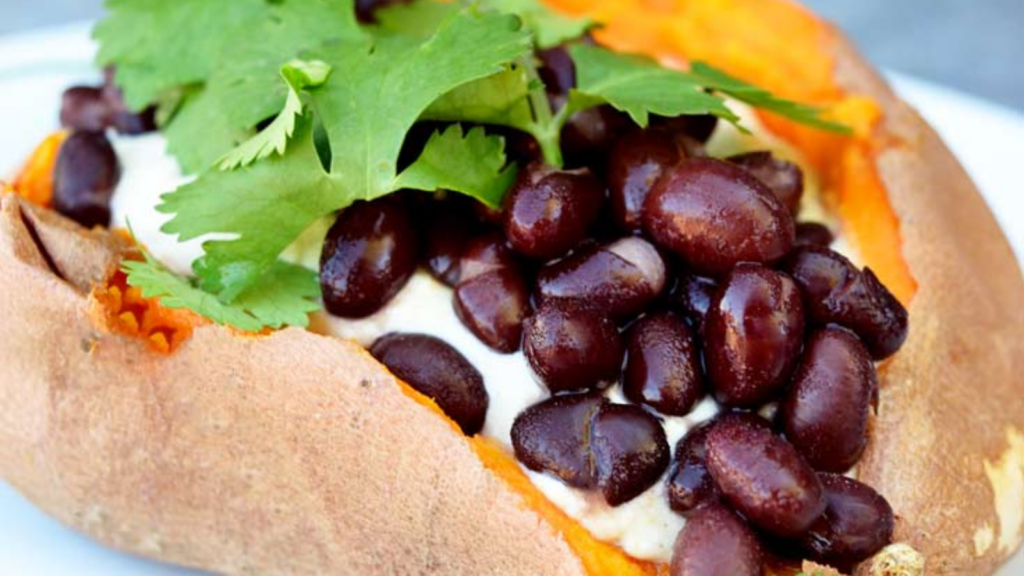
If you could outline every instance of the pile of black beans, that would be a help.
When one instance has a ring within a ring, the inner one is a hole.
[[[112,129],[122,134],[137,135],[155,130],[154,109],[149,109],[140,114],[127,109],[121,92],[114,83],[112,70],[107,70],[102,86],[74,86],[63,93],[60,115],[61,125],[71,132],[60,148],[54,169],[53,207],[60,213],[88,228],[109,225],[111,214],[111,201],[121,174],[121,167],[114,149],[106,135],[107,130]]]
[[[833,235],[824,225],[797,222],[804,183],[800,167],[764,151],[723,159],[707,158],[704,145],[716,123],[709,117],[658,118],[643,130],[609,107],[574,116],[562,137],[567,169],[554,169],[536,159],[536,147],[516,136],[508,147],[523,166],[500,211],[457,197],[425,199],[410,192],[345,209],[325,240],[321,277],[326,308],[337,316],[362,317],[379,310],[421,265],[454,290],[454,308],[464,325],[484,343],[501,354],[521,351],[552,397],[520,413],[511,431],[515,455],[526,467],[555,476],[575,488],[599,491],[611,506],[621,505],[667,477],[670,508],[690,519],[676,541],[672,576],[757,575],[770,553],[806,556],[845,569],[875,553],[892,539],[893,512],[884,499],[867,486],[841,475],[855,465],[866,446],[869,417],[879,398],[874,362],[895,354],[907,336],[907,311],[873,275],[829,248]],[[434,399],[468,434],[480,430],[488,405],[481,376],[456,350],[429,335],[385,335],[371,351],[410,384]],[[723,413],[688,433],[671,453],[660,418],[686,415],[710,393]],[[558,49],[540,54],[552,102],[557,105],[574,82],[571,61]],[[619,384],[629,405],[611,404],[604,392]]]

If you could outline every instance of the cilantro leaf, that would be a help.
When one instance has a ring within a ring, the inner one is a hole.
[[[281,262],[276,263],[260,284],[242,294],[234,304],[225,304],[214,296],[195,287],[187,280],[172,273],[148,254],[144,252],[145,261],[127,261],[122,266],[130,285],[140,288],[144,297],[159,298],[162,305],[173,309],[186,308],[218,324],[229,325],[247,331],[259,331],[266,327],[277,329],[287,325],[303,327],[308,325],[308,315],[321,307],[315,300],[319,295],[319,286],[314,272],[297,266]]]
[[[235,31],[242,31],[254,26],[256,21],[264,16],[268,7],[266,0],[237,0],[214,2],[206,0],[107,0],[108,16],[95,27],[93,37],[101,43],[96,62],[102,66],[117,65],[117,82],[123,87],[126,101],[131,108],[139,110],[153,102],[166,90],[203,81],[215,70],[215,62],[211,55],[221,54],[225,48],[236,45]],[[224,23],[230,23],[230,29],[225,29]]]
[[[253,131],[233,127],[223,112],[220,100],[208,88],[192,87],[185,90],[180,104],[171,121],[163,129],[168,142],[168,149],[175,157],[185,173],[192,174],[200,173],[212,165],[216,160],[253,135]]]
[[[343,43],[323,52],[322,57],[334,70],[332,81],[310,92],[317,112],[327,132],[333,153],[331,173],[341,178],[356,199],[372,199],[396,190],[397,160],[406,134],[427,107],[440,96],[463,84],[500,72],[512,60],[530,52],[530,39],[515,16],[484,12],[469,8],[448,19],[429,40],[421,44],[403,38],[383,37],[373,45],[356,45]]]
[[[237,128],[251,128],[280,111],[288,96],[289,88],[280,82],[280,72],[282,64],[297,58],[329,41],[350,41],[363,39],[367,36],[356,23],[353,0],[286,0],[271,5],[265,18],[240,38],[239,44],[218,59],[220,64],[209,80],[209,87],[216,94],[231,125]]]
[[[288,87],[288,94],[284,108],[273,122],[258,134],[230,152],[218,163],[221,170],[231,170],[268,157],[275,153],[283,155],[289,139],[293,134],[297,118],[303,114],[305,107],[299,94],[302,90],[319,86],[325,83],[332,69],[326,64],[319,61],[310,61],[294,60],[281,68],[281,76]]]
[[[523,20],[524,25],[534,33],[537,47],[541,49],[545,49],[557,46],[567,41],[579,38],[596,25],[591,19],[568,16],[555,11],[537,0],[492,0],[487,4],[500,11],[516,14]]]
[[[578,87],[571,92],[568,113],[606,103],[628,114],[639,126],[647,126],[650,113],[666,116],[711,114],[734,123],[740,120],[726,105],[720,97],[707,93],[702,85],[685,73],[663,67],[653,60],[639,56],[616,53],[603,48],[577,44],[569,49],[576,66]]]
[[[504,141],[501,137],[487,136],[483,128],[478,127],[471,129],[464,137],[462,127],[457,124],[446,129],[443,133],[435,132],[429,140],[419,158],[398,176],[396,187],[430,191],[440,189],[469,193],[492,208],[499,207],[504,195],[513,182],[516,174],[515,166],[505,167]]]
[[[436,0],[415,0],[410,2],[402,2],[387,4],[377,9],[374,13],[377,23],[374,27],[374,32],[380,36],[395,35],[426,39],[431,36],[445,20],[464,7],[459,1],[440,2]]]
[[[525,68],[519,65],[513,64],[500,73],[457,87],[432,103],[422,114],[421,119],[454,122],[469,122],[505,126],[532,133],[534,121],[532,111],[528,98],[530,87],[530,81]]]
[[[163,202],[157,210],[175,215],[162,229],[186,241],[213,232],[237,234],[238,239],[209,241],[204,244],[205,255],[193,266],[203,289],[220,295],[223,300],[232,301],[253,284],[272,266],[281,252],[314,221],[350,203],[353,199],[341,182],[324,170],[313,141],[312,118],[308,114],[297,121],[292,143],[283,155],[275,155],[249,166],[233,171],[210,170],[195,181],[163,196]]]
[[[745,103],[760,109],[770,111],[800,123],[821,129],[848,135],[852,133],[849,127],[842,124],[822,119],[823,109],[775,97],[768,91],[744,82],[702,62],[696,62],[692,64],[691,76],[705,87],[719,91]]]

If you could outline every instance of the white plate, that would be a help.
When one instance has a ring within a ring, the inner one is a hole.
[[[892,75],[897,88],[942,133],[969,170],[1010,237],[1019,258],[1024,254],[1024,197],[1021,193],[1020,156],[1024,149],[1024,115],[949,90],[898,75]],[[95,81],[97,74],[89,65],[94,48],[88,38],[88,26],[80,25],[0,40],[0,175],[10,172],[42,137],[55,128],[60,94],[64,88],[79,81]],[[35,509],[6,484],[0,483],[0,576],[198,576],[198,573],[136,559],[101,547],[68,530]],[[1024,575],[1024,555],[1020,554],[999,575],[1003,576]]]

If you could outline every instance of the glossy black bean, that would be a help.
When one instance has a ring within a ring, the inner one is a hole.
[[[686,152],[677,139],[669,130],[651,128],[643,130],[637,129],[627,134],[616,142],[609,154],[607,176],[612,214],[616,226],[625,231],[634,231],[642,229],[642,209],[650,190],[665,171],[686,157]]]
[[[757,407],[775,397],[785,386],[795,366],[803,342],[805,326],[801,295],[794,281],[784,274],[756,264],[742,263],[727,277],[711,306],[704,323],[704,350],[709,379],[716,399],[726,406],[749,408]]]
[[[859,271],[846,257],[826,248],[802,247],[786,258],[780,267],[794,278],[803,293],[808,319],[817,325],[838,324],[855,332],[876,360],[885,359],[899,350],[908,335],[908,314],[905,308],[888,289],[884,287],[869,268]]]
[[[823,488],[814,471],[793,446],[766,428],[740,419],[732,419],[716,424],[709,432],[706,440],[708,469],[725,499],[752,523],[772,535],[784,538],[793,538],[803,535],[823,513],[826,505]]]
[[[598,310],[615,319],[622,320],[633,318],[645,310],[663,291],[666,280],[666,268],[663,260],[655,247],[643,239],[629,237],[598,247],[583,249],[564,259],[552,263],[541,269],[537,277],[537,294],[541,303],[550,301],[568,303]]]
[[[679,276],[669,295],[669,304],[674,310],[683,315],[690,324],[699,331],[701,329],[708,310],[717,292],[718,286],[714,279],[684,273]]]
[[[719,122],[717,117],[710,115],[687,115],[675,117],[662,117],[654,116],[651,121],[652,125],[665,128],[675,133],[688,136],[701,143],[706,143],[711,137]]]
[[[110,126],[111,111],[103,95],[103,90],[97,87],[75,86],[65,91],[62,97],[60,120],[63,127],[78,131],[101,132]]]
[[[675,511],[687,517],[702,506],[717,501],[719,497],[718,490],[706,466],[706,443],[707,433],[716,420],[711,420],[693,428],[677,443],[674,460],[669,475],[667,488],[669,505]]]
[[[780,405],[779,420],[788,439],[817,471],[845,472],[856,463],[866,446],[868,421],[872,400],[877,388],[877,379],[870,355],[855,335],[841,328],[829,328],[818,332],[809,339],[791,385]]]
[[[704,385],[699,346],[689,326],[678,316],[670,312],[657,312],[640,319],[630,327],[628,334],[628,354],[623,380],[623,391],[627,398],[633,402],[647,405],[665,415],[682,416],[688,414],[704,393]]]
[[[565,45],[562,45],[538,51],[537,55],[541,65],[538,69],[538,73],[548,93],[555,95],[566,96],[572,88],[576,87],[576,76],[574,63]]]
[[[824,487],[827,503],[826,511],[811,527],[801,540],[804,548],[812,558],[852,573],[854,565],[872,556],[892,542],[894,527],[894,516],[892,508],[885,499],[869,486],[841,475],[823,473],[818,475]]]
[[[534,371],[553,393],[580,390],[592,390],[616,381],[620,374],[625,348],[622,337],[613,321],[599,312],[570,305],[548,303],[543,305],[525,322],[523,344],[525,354]]]
[[[528,288],[518,267],[510,266],[480,274],[458,284],[454,293],[454,302],[457,315],[464,325],[486,345],[501,353],[512,353],[520,348],[523,322],[530,313],[530,301]]]
[[[796,227],[796,236],[795,247],[810,246],[828,247],[834,242],[835,238],[830,229],[824,225],[819,223],[809,222],[811,223],[799,223]]]
[[[700,158],[684,161],[665,172],[648,195],[643,211],[644,230],[656,243],[679,256],[695,272],[710,275],[723,275],[740,261],[767,263],[775,262],[791,250],[795,236],[795,225],[789,211],[762,182],[737,165],[717,160]]]
[[[489,397],[481,375],[464,356],[451,346],[438,338],[421,334],[407,334],[393,333],[379,338],[370,349],[371,354],[397,377],[421,393],[435,401],[445,414],[458,424],[466,435],[474,435],[483,428],[489,403]]]
[[[575,114],[568,120],[561,133],[561,145],[567,166],[572,167],[588,166],[598,168],[603,165],[614,142],[629,130],[635,126],[628,116],[606,105],[586,109]]]
[[[105,83],[102,89],[102,94],[109,112],[109,126],[115,129],[118,133],[126,135],[136,135],[156,131],[156,109],[154,105],[137,112],[129,109],[124,99],[121,89],[114,84],[112,74],[105,74]]]
[[[755,176],[769,187],[794,216],[799,212],[801,199],[804,191],[804,177],[802,169],[794,163],[778,158],[768,151],[757,151],[730,157],[729,161],[739,165]]]
[[[738,412],[724,412],[709,420],[689,430],[677,444],[675,451],[675,457],[668,479],[668,496],[670,507],[675,511],[688,517],[695,510],[704,505],[719,501],[720,493],[707,467],[707,447],[706,440],[711,428],[721,423],[734,421],[771,431],[771,424],[756,413]]]
[[[115,150],[102,132],[75,132],[65,140],[60,149],[54,169],[54,207],[58,212],[88,228],[109,225],[111,214],[110,203],[121,174],[120,165]]]
[[[508,267],[520,267],[516,256],[508,246],[503,236],[497,232],[491,232],[475,237],[465,247],[459,265],[460,272],[459,281],[463,282],[489,272]]]
[[[656,483],[669,465],[670,453],[665,433],[659,420],[637,406],[614,404],[609,403],[601,407],[594,419],[591,434],[591,442],[598,484],[607,503],[612,506],[618,506],[635,498]]]
[[[764,572],[764,562],[762,549],[755,532],[734,512],[719,504],[710,504],[697,511],[687,522],[675,541],[669,574],[673,576],[762,576]]]
[[[530,469],[550,474],[577,488],[593,488],[597,486],[597,477],[593,462],[591,446],[591,424],[598,411],[608,401],[597,394],[584,394],[553,397],[529,408],[517,416],[511,431],[511,438],[517,459]]]
[[[476,232],[475,221],[470,203],[460,200],[450,199],[443,202],[432,202],[428,205],[424,236],[424,246],[423,253],[424,263],[430,274],[446,285],[454,287],[460,279],[461,260],[467,246],[474,237]]]
[[[419,235],[406,202],[400,196],[390,196],[379,200],[356,203],[342,212],[326,237],[321,258],[320,278],[325,306],[330,313],[340,317],[357,318],[366,317],[376,312],[397,294],[415,271],[419,258]]]
[[[509,243],[517,252],[532,258],[548,260],[564,255],[584,240],[600,214],[605,197],[605,188],[587,169],[572,171],[557,170],[538,164],[532,164],[521,171],[517,180],[506,196],[504,208],[504,230]]]

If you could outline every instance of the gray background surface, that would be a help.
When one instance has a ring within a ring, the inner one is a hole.
[[[880,65],[931,80],[1024,110],[1024,0],[803,0],[805,4],[838,23],[851,34],[871,60]],[[39,27],[97,17],[101,12],[102,0],[0,0],[0,35]]]

